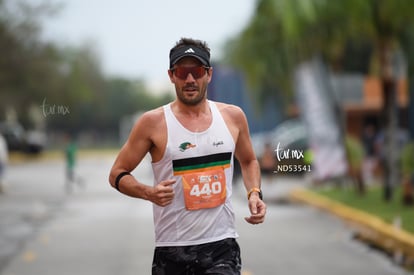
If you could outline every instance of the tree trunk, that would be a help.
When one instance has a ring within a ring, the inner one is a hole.
[[[393,196],[393,189],[398,180],[398,146],[397,142],[398,128],[398,110],[396,92],[396,76],[393,70],[392,62],[393,50],[388,40],[380,44],[380,62],[382,70],[381,78],[383,95],[383,106],[382,113],[384,137],[383,152],[381,159],[384,171],[383,186],[383,197],[385,201],[390,201]]]
[[[397,183],[398,169],[397,165],[398,155],[397,141],[398,121],[398,109],[396,99],[395,81],[391,80],[385,80],[383,83],[383,93],[384,105],[383,109],[384,131],[384,155],[381,157],[384,165],[384,191],[383,195],[385,201],[391,201],[393,194],[393,188]]]

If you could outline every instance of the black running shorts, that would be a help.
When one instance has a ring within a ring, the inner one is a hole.
[[[241,266],[240,247],[234,238],[228,238],[220,241],[198,245],[188,246],[164,247],[155,247],[152,269],[152,275],[200,275],[205,274],[228,275],[241,275]]]

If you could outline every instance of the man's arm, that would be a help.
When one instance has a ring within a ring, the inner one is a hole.
[[[240,164],[242,173],[243,181],[248,194],[249,206],[251,216],[245,218],[248,223],[255,224],[261,223],[264,221],[266,210],[266,204],[260,199],[259,194],[256,190],[260,190],[261,186],[260,181],[260,167],[251,142],[247,120],[243,111],[239,108],[235,108],[232,116],[234,119],[233,121],[236,125],[239,131],[236,143],[235,155]]]
[[[130,172],[136,168],[141,162],[147,153],[152,151],[156,151],[162,143],[161,132],[159,128],[162,115],[159,110],[155,110],[143,114],[134,126],[127,141],[121,149],[114,163],[109,176],[109,183],[115,188],[117,185],[120,192],[126,195],[137,198],[148,200],[158,205],[163,206],[170,204],[174,196],[173,188],[171,186],[176,180],[168,180],[161,182],[155,186],[145,184],[140,182],[131,175],[127,174],[120,178],[116,185],[117,178],[121,173]]]

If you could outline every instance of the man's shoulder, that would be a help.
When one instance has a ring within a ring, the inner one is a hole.
[[[139,119],[150,123],[156,121],[160,121],[160,119],[163,119],[164,115],[164,113],[163,106],[157,108],[144,112]]]
[[[231,104],[221,102],[217,102],[213,101],[216,105],[220,112],[237,113],[243,113],[243,111],[239,106]]]
[[[130,135],[133,139],[133,140],[137,139],[141,140],[146,139],[152,139],[153,137],[163,133],[165,126],[165,119],[163,113],[163,106],[157,108],[143,112],[135,122]]]
[[[239,106],[231,104],[220,102],[214,102],[216,105],[221,114],[229,117],[237,119],[241,117],[239,116],[244,116],[244,112],[243,111]]]
[[[149,110],[141,114],[134,124],[134,130],[137,131],[142,134],[144,131],[146,134],[150,134],[154,132],[152,131],[158,131],[160,126],[161,127],[163,126],[164,116],[163,107],[162,106],[151,110]]]

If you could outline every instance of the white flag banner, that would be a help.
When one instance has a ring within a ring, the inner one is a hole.
[[[295,73],[296,94],[305,124],[308,130],[309,141],[309,145],[313,155],[312,168],[313,177],[317,180],[324,180],[337,177],[344,176],[347,170],[347,163],[342,133],[340,123],[339,111],[336,104],[334,94],[329,84],[328,75],[321,62],[316,58],[311,61],[303,63],[298,67]]]

